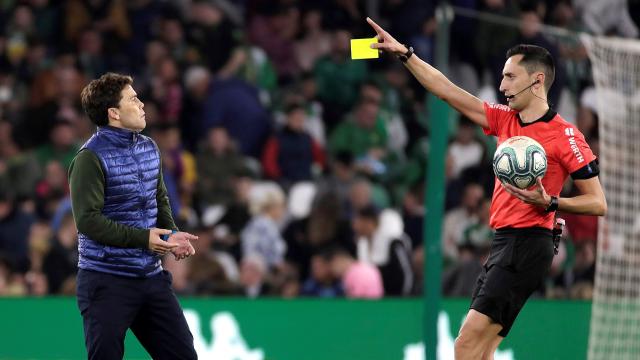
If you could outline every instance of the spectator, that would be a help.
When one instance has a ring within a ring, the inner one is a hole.
[[[160,38],[164,44],[168,47],[171,58],[176,61],[179,68],[183,68],[197,61],[196,60],[195,50],[187,41],[183,24],[175,14],[163,16],[160,22],[160,26],[161,30],[159,34]]]
[[[77,230],[71,213],[68,213],[62,220],[59,229],[51,240],[51,248],[44,258],[42,271],[46,274],[48,282],[49,294],[68,294],[67,289],[72,288],[75,283],[75,276],[77,272],[78,253],[77,242]]]
[[[86,2],[78,0],[71,0],[64,3],[64,31],[67,41],[74,42],[80,37],[81,30],[91,25],[98,31],[106,35],[104,39],[108,39],[106,46],[106,52],[112,54],[118,54],[117,50],[131,35],[131,29],[127,14],[125,1],[121,0],[114,0],[90,2]]]
[[[368,206],[359,210],[355,216],[352,223],[355,240],[357,244],[359,261],[378,266],[382,275],[385,294],[393,296],[408,296],[413,288],[413,272],[411,266],[411,248],[410,241],[401,234],[397,237],[384,232],[379,225],[379,212],[374,206]]]
[[[251,19],[248,28],[250,41],[263,49],[267,54],[273,63],[281,83],[288,83],[299,70],[294,51],[294,41],[298,32],[299,12],[295,6],[284,4],[272,4],[266,3],[262,12]]]
[[[11,268],[18,272],[23,273],[27,271],[30,265],[29,256],[29,249],[28,238],[31,226],[35,223],[35,218],[30,214],[25,213],[16,205],[12,196],[9,192],[9,189],[0,187],[0,254],[4,254],[5,257],[11,261]]]
[[[319,255],[314,255],[311,259],[311,276],[306,280],[302,286],[302,295],[307,296],[330,298],[338,297],[343,295],[341,284],[337,283],[331,270],[331,262]]]
[[[307,72],[312,70],[316,60],[328,54],[331,49],[331,39],[330,34],[324,30],[322,25],[323,19],[323,13],[318,9],[311,9],[302,15],[302,35],[300,39],[295,42],[295,54],[297,62],[303,71]]]
[[[325,120],[329,129],[333,128],[338,120],[357,102],[357,89],[364,80],[367,73],[366,65],[362,62],[352,61],[349,58],[351,33],[345,30],[337,30],[332,35],[331,53],[317,60],[314,66],[313,72],[317,81],[318,91],[318,97],[322,101],[326,111]]]
[[[285,213],[285,195],[278,185],[272,183],[268,183],[262,186],[255,186],[250,197],[250,210],[253,216],[251,220],[244,229],[241,236],[242,241],[243,257],[251,255],[258,255],[263,258],[268,269],[272,269],[280,267],[284,264],[284,257],[286,253],[286,243],[282,238],[278,224],[283,220]]]
[[[637,38],[639,34],[638,26],[632,20],[629,13],[626,0],[595,1],[585,0],[576,0],[575,5],[576,9],[579,13],[587,29],[593,34],[603,36],[610,35],[631,38]]]
[[[484,156],[484,148],[480,142],[476,137],[476,129],[474,124],[469,120],[462,117],[454,140],[449,146],[448,153],[453,163],[453,177],[459,177],[463,170],[469,167],[479,165]]]
[[[213,74],[217,74],[225,65],[228,62],[233,50],[237,45],[236,41],[233,36],[233,26],[223,11],[215,3],[210,1],[197,0],[191,2],[190,10],[190,15],[191,21],[188,32],[189,42],[194,45],[201,57],[202,61]]]
[[[414,249],[418,247],[423,243],[424,233],[424,219],[426,212],[424,205],[424,195],[423,184],[417,183],[407,190],[403,198],[402,216],[405,227],[405,231],[411,240],[412,246]]]
[[[241,155],[237,153],[235,146],[230,138],[226,129],[221,127],[216,127],[209,130],[207,138],[201,149],[196,156],[196,167],[198,170],[198,175],[195,192],[199,208],[202,210],[211,205],[218,204],[227,205],[231,203],[234,198],[233,185],[236,178],[246,173],[243,159]]]
[[[185,144],[189,150],[195,151],[200,140],[204,137],[202,133],[204,118],[204,105],[205,101],[210,95],[212,90],[211,85],[211,74],[204,66],[192,66],[185,71],[184,80],[184,97],[180,125],[183,138]]]
[[[466,185],[463,191],[462,204],[456,208],[447,213],[444,219],[443,232],[443,256],[449,261],[456,261],[458,254],[456,245],[462,243],[464,231],[469,226],[478,222],[478,216],[477,212],[484,197],[484,191],[480,185],[473,183]]]
[[[217,249],[227,252],[232,255],[237,262],[242,258],[241,241],[241,233],[251,219],[251,215],[249,211],[249,198],[251,190],[253,186],[253,180],[245,176],[236,178],[233,182],[233,186],[232,191],[234,195],[232,202],[226,206],[226,210],[219,222],[215,223],[214,231],[215,239],[215,245]],[[208,220],[203,218],[203,223],[207,226]]]
[[[303,106],[298,104],[292,104],[286,110],[287,121],[284,128],[269,140],[263,152],[263,166],[266,176],[287,185],[306,180],[312,180],[313,176],[321,171],[325,164],[324,152],[305,130],[305,110]]]
[[[267,271],[267,265],[262,257],[257,254],[253,254],[247,255],[242,259],[240,266],[240,282],[244,289],[244,295],[250,298],[254,298],[270,294],[270,286],[266,281]]]
[[[349,223],[343,218],[340,200],[335,193],[328,193],[316,197],[308,217],[291,222],[286,228],[283,235],[287,243],[287,260],[298,268],[302,279],[310,277],[312,257],[328,247],[339,245],[355,255],[355,245],[352,241],[352,234]]]
[[[60,203],[69,195],[69,186],[67,178],[67,172],[58,161],[51,161],[46,165],[43,178],[36,186],[35,196],[36,210],[40,218],[49,219],[53,216]]]
[[[338,248],[322,255],[330,262],[333,274],[342,281],[342,285],[344,289],[345,296],[349,298],[365,298],[374,299],[381,298],[384,294],[384,290],[382,278],[378,268],[370,264],[355,260],[349,253]]]
[[[224,127],[233,138],[237,140],[240,152],[258,158],[270,129],[270,118],[269,114],[260,102],[257,89],[246,82],[236,79],[215,79],[211,85],[203,104],[203,121],[201,129],[204,133],[214,127]]]
[[[154,76],[151,80],[151,97],[160,107],[161,122],[172,124],[176,124],[182,111],[183,94],[182,85],[180,84],[178,64],[170,57],[164,57],[159,63],[155,70]]]
[[[67,171],[71,162],[79,149],[73,125],[70,121],[61,119],[56,121],[51,131],[49,143],[42,145],[36,149],[35,153],[43,170],[51,161],[58,161]]]
[[[82,69],[85,76],[91,79],[95,78],[106,72],[109,67],[110,67],[107,61],[111,58],[103,53],[103,41],[102,34],[94,28],[88,28],[81,31],[78,41],[77,47],[78,49],[78,62]]]
[[[360,170],[368,174],[382,173],[387,170],[382,162],[387,154],[388,138],[387,128],[384,120],[378,117],[379,106],[379,102],[372,99],[362,99],[355,109],[353,113],[349,114],[341,124],[335,129],[330,138],[329,143],[329,148],[332,154],[336,154],[342,151],[350,153],[356,160],[357,165]]]
[[[356,174],[353,162],[353,157],[350,153],[342,151],[334,155],[330,162],[331,173],[320,180],[318,187],[320,194],[332,193],[336,195],[342,205],[346,207],[349,201],[349,195],[350,189],[356,179]]]
[[[23,151],[19,148],[14,139],[13,125],[6,121],[0,121],[0,187],[12,190],[15,200],[19,202],[34,198],[36,185],[41,175],[41,168],[35,156],[31,153]]]

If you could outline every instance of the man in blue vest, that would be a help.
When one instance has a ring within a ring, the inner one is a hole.
[[[83,318],[86,346],[89,359],[122,359],[124,352],[124,340],[126,331],[129,327],[153,359],[197,359],[193,338],[174,292],[171,287],[172,277],[161,265],[161,256],[171,253],[180,260],[196,253],[189,242],[198,238],[190,234],[179,232],[173,220],[161,169],[160,153],[154,141],[140,133],[146,126],[144,107],[133,88],[132,77],[109,73],[89,83],[81,93],[82,105],[90,120],[98,126],[97,132],[84,144],[72,162],[69,171],[69,178],[73,215],[78,230],[79,254],[77,284],[78,305]]]

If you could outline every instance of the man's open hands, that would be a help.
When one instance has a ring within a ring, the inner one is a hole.
[[[149,240],[148,245],[149,249],[155,254],[162,256],[166,254],[179,246],[178,244],[172,244],[162,239],[161,236],[171,234],[172,232],[171,230],[155,228],[151,228],[149,232]]]
[[[189,233],[183,232],[178,232],[171,234],[167,242],[170,244],[177,246],[171,249],[171,250],[176,260],[181,260],[186,258],[195,254],[195,248],[191,245],[191,241],[197,240],[198,237]]]

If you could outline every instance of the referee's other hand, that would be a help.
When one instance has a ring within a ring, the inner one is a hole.
[[[372,18],[367,17],[367,21],[372,27],[376,31],[378,42],[371,44],[371,48],[377,49],[397,55],[405,54],[408,50],[405,46],[400,43],[381,27],[371,19]]]

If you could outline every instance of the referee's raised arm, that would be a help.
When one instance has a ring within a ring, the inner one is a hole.
[[[438,70],[424,61],[412,53],[403,63],[419,82],[429,91],[446,102],[454,108],[477,124],[485,128],[490,128],[486,118],[483,103],[483,101],[454,84]],[[395,55],[400,57],[404,55],[408,54],[409,50],[406,46],[400,43],[371,19],[367,16],[367,21],[377,33],[378,43],[372,44],[372,47]]]

